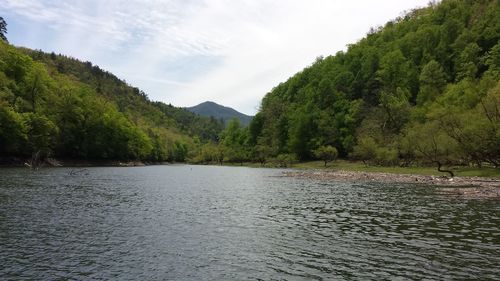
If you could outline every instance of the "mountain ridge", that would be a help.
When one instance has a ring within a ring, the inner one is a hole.
[[[185,109],[196,114],[207,117],[213,117],[217,119],[222,119],[226,125],[231,119],[236,118],[239,120],[242,125],[247,126],[250,122],[253,116],[247,115],[227,106],[221,105],[215,102],[211,101],[206,101],[191,107],[185,107]]]

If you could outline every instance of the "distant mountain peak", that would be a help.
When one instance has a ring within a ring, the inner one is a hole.
[[[237,111],[230,107],[224,106],[212,101],[206,101],[192,107],[187,107],[186,110],[197,114],[203,116],[210,117],[210,116],[218,119],[222,119],[227,124],[230,120],[234,118],[238,118],[243,126],[247,126],[250,122],[253,116],[250,116]]]

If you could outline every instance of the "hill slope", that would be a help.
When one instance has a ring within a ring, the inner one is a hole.
[[[223,106],[211,101],[207,101],[199,104],[195,106],[185,108],[189,111],[197,114],[203,116],[209,117],[213,117],[217,119],[221,119],[227,124],[231,119],[235,118],[239,119],[240,123],[245,126],[249,124],[252,118],[252,117],[239,112],[232,108]]]
[[[103,70],[89,62],[82,62],[72,58],[23,48],[17,48],[0,40],[0,156],[10,156],[29,157],[36,154],[42,157],[53,156],[63,158],[90,159],[110,159],[166,161],[184,161],[199,141],[216,141],[224,125],[217,120],[198,116],[188,111],[158,102],[151,102],[144,92],[127,84],[112,74]]]
[[[489,163],[496,166],[500,165],[500,48],[500,0],[466,1],[444,0],[437,4],[431,3],[429,7],[413,10],[381,27],[370,30],[366,37],[333,56],[317,59],[313,64],[277,86],[262,99],[261,109],[253,119],[249,127],[249,143],[257,155],[292,154],[303,160],[321,157],[314,151],[323,146],[334,146],[342,157],[348,156],[378,165],[412,165],[416,163],[435,163],[439,166],[446,164],[476,164]]]

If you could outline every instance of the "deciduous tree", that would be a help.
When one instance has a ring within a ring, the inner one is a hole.
[[[329,162],[333,161],[337,158],[338,154],[338,152],[336,148],[332,146],[326,145],[328,146],[321,146],[315,150],[314,149],[314,153],[315,157],[324,161],[324,166],[326,167],[328,163]]]

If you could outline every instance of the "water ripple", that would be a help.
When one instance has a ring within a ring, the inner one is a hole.
[[[7,280],[30,279],[108,280],[281,280],[424,279],[428,280],[463,279],[498,280],[500,276],[500,206],[498,199],[482,201],[443,196],[433,187],[407,185],[335,183],[277,177],[281,170],[194,166],[157,166],[129,168],[89,168],[83,173],[72,173],[70,169],[43,169],[35,173],[24,169],[0,169],[0,277]]]

